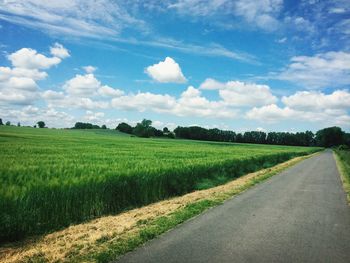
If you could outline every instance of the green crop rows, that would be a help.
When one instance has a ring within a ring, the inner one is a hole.
[[[0,241],[16,240],[31,235],[53,230],[103,215],[111,214],[173,196],[179,195],[198,189],[202,182],[217,178],[231,179],[262,168],[271,166],[296,156],[308,154],[317,151],[317,148],[237,144],[165,139],[144,139],[126,136],[111,130],[101,131],[58,130],[0,126]]]

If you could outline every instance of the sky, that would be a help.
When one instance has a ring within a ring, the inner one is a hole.
[[[32,125],[41,120],[49,127],[72,127],[76,121],[87,122],[114,128],[122,121],[133,125],[145,118],[153,121],[156,128],[197,125],[208,128],[218,128],[242,132],[250,130],[295,132],[308,130],[316,131],[322,128],[336,125],[350,132],[350,0],[258,0],[133,0],[63,0],[59,1],[17,0],[0,0],[0,118],[13,124]]]

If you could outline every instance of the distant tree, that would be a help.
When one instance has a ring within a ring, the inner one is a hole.
[[[132,134],[133,130],[133,127],[128,124],[124,122],[121,123],[120,122],[116,128],[116,130],[120,131],[121,132],[127,133],[128,134]]]
[[[99,129],[101,128],[97,125],[96,125],[89,123],[76,122],[74,127],[72,128],[75,129]]]
[[[151,127],[151,130],[154,130],[152,132],[154,136],[159,137],[165,136],[164,135],[164,134],[162,130],[157,129],[153,127]]]
[[[346,144],[349,148],[350,146],[350,133],[345,133],[344,138],[344,144]]]
[[[0,125],[3,125],[3,122],[1,118],[0,119]]]
[[[106,125],[104,123],[101,127],[101,129],[107,129]]]
[[[33,128],[37,128],[37,125],[34,125]]]
[[[43,121],[38,121],[37,124],[39,128],[44,128],[45,126],[45,122]]]
[[[166,127],[163,128],[163,133],[169,133],[170,132],[168,128]]]
[[[172,132],[168,132],[168,133],[164,135],[167,137],[173,139],[175,138],[175,134]]]
[[[315,139],[316,143],[318,146],[327,147],[337,146],[343,144],[346,138],[345,132],[342,131],[340,127],[338,127],[334,126],[317,131]]]
[[[18,122],[17,125],[19,128],[21,126],[20,122]]]
[[[143,119],[141,123],[137,123],[137,124],[133,130],[133,132],[136,136],[143,137],[147,138],[155,135],[155,128],[154,128],[151,126],[152,122],[151,120]]]
[[[10,120],[9,122],[8,120],[6,123],[6,126],[10,126],[11,124]]]

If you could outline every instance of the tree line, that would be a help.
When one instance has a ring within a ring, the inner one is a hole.
[[[36,127],[43,128],[47,128],[45,122],[43,121],[38,121],[34,126],[33,124],[33,128],[38,128]],[[12,125],[10,121],[6,121],[5,124],[3,122],[1,118],[0,119],[0,126],[4,125],[9,126],[15,126],[13,125]],[[21,127],[21,123],[19,121],[17,124],[17,127]],[[30,126],[25,126],[28,127],[32,127]]]
[[[76,122],[74,126],[74,127],[70,128],[73,129],[107,129],[106,125],[102,125],[101,128],[99,125],[88,123],[80,122]]]
[[[183,127],[179,126],[172,132],[166,126],[161,130],[152,126],[152,120],[143,119],[141,122],[137,123],[134,127],[125,122],[119,123],[115,129],[121,132],[140,137],[148,138],[149,137],[163,137],[210,141],[241,143],[268,144],[279,145],[302,146],[314,146],[329,147],[341,145],[346,145],[350,148],[350,133],[345,132],[339,127],[330,127],[319,130],[315,134],[311,131],[293,133],[289,132],[275,132],[249,131],[242,133],[238,133],[228,130],[222,130],[217,128],[209,129],[197,126]],[[95,124],[80,122],[76,122],[72,129],[107,129],[106,125],[99,126]],[[45,122],[40,121],[36,123],[39,128],[46,128]],[[5,125],[12,125],[8,120]],[[1,119],[0,117],[0,125],[4,125]],[[16,126],[20,126],[19,122]]]
[[[166,127],[163,128],[163,130],[158,129],[152,126],[152,121],[150,120],[144,119],[139,123],[137,123],[135,127],[133,127],[125,122],[119,123],[115,130],[140,137],[148,138],[149,137],[162,137],[175,138],[175,134],[172,132]]]
[[[176,138],[211,141],[231,142],[240,143],[268,144],[298,146],[313,146],[330,147],[344,144],[350,146],[350,133],[346,133],[339,127],[331,127],[322,129],[314,133],[310,131],[293,133],[287,132],[268,132],[268,133],[260,131],[249,131],[242,133],[236,133],[232,131],[221,130],[216,128],[212,129],[208,129],[197,126],[185,127],[178,126],[174,131]]]

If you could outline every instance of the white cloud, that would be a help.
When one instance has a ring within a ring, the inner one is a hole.
[[[90,96],[95,95],[99,87],[101,87],[101,84],[99,80],[97,80],[93,74],[87,74],[83,75],[77,74],[75,77],[69,80],[64,84],[63,89],[69,94],[73,96]]]
[[[337,32],[338,32],[347,36],[350,35],[350,18],[348,19],[344,19],[340,21],[334,26],[334,30]]]
[[[346,12],[346,9],[345,8],[337,7],[333,7],[335,8],[330,8],[329,11],[329,13],[334,14],[342,14]]]
[[[145,93],[131,94],[117,98],[112,99],[112,106],[119,109],[128,110],[137,110],[141,112],[149,110],[160,113],[165,113],[180,116],[190,116],[216,118],[235,118],[237,111],[229,108],[221,101],[218,102],[209,100],[202,96],[200,90],[190,86],[180,95],[178,99],[169,95],[155,94],[147,92]]]
[[[51,107],[45,108],[40,108],[29,105],[18,109],[2,109],[2,117],[9,120],[13,123],[19,122],[23,125],[27,125],[31,126],[35,125],[37,121],[41,121],[41,120],[45,122],[46,126],[51,127],[72,127],[74,122],[74,117],[65,112],[59,111]]]
[[[330,94],[325,94],[321,92],[315,91],[299,91],[294,94],[290,96],[283,96],[282,101],[285,105],[291,108],[302,110],[316,110],[329,109],[327,110],[334,109],[341,109],[346,110],[350,109],[350,92],[346,90],[337,90]]]
[[[96,67],[89,65],[90,66],[85,66],[81,67],[85,70],[85,72],[89,74],[90,73],[92,73],[96,71],[98,69]]]
[[[167,83],[173,82],[174,83],[184,83],[187,81],[182,72],[180,67],[178,63],[175,62],[175,60],[169,57],[166,57],[164,61],[161,61],[157,64],[155,64],[146,68],[145,71],[151,78],[158,82]]]
[[[61,52],[59,55],[57,50],[54,52],[62,57],[47,57],[33,49],[27,48],[23,48],[7,56],[13,67],[0,67],[0,95],[1,93],[0,102],[2,104],[31,104],[39,97],[37,81],[44,79],[48,76],[46,72],[39,70],[47,69],[55,65],[59,64],[64,56],[62,50],[66,50],[68,52],[62,45],[56,43],[54,48],[59,48]]]
[[[229,50],[222,46],[214,43],[207,45],[197,45],[162,37],[156,34],[148,34],[151,30],[149,26],[142,20],[136,17],[137,11],[144,13],[144,7],[152,5],[151,3],[142,1],[131,2],[125,1],[99,0],[100,1],[88,0],[63,0],[59,1],[17,0],[10,1],[0,1],[0,20],[2,20],[43,31],[49,34],[79,38],[91,38],[99,40],[106,40],[124,44],[157,47],[176,50],[187,53],[209,56],[215,56],[222,57],[249,62],[254,62],[250,55]],[[152,4],[158,6],[168,6],[170,3],[166,1],[157,1]],[[123,31],[133,34],[135,30],[137,33],[133,36],[127,37],[123,36]],[[206,1],[205,6],[209,6],[212,1]],[[228,10],[228,8],[220,8],[224,10]],[[152,35],[157,36],[152,39]]]
[[[34,80],[40,80],[44,79],[48,76],[46,72],[39,71],[38,69],[32,69],[20,68],[0,67],[0,82],[10,78],[11,77],[25,77],[30,78]]]
[[[148,110],[152,110],[157,112],[161,112],[163,111],[172,109],[176,103],[176,99],[169,95],[154,94],[149,92],[144,93],[140,93],[135,94],[131,94],[117,98],[112,99],[112,105],[113,107],[125,110],[137,110],[141,112]]]
[[[119,97],[125,93],[121,90],[112,88],[106,85],[102,85],[100,81],[91,73],[83,75],[78,74],[73,78],[69,80],[63,85],[63,89],[67,92],[68,95],[76,97],[89,97],[99,95],[107,97]]]
[[[41,96],[46,100],[57,100],[64,99],[65,97],[64,93],[62,92],[58,92],[51,90],[47,90],[43,92]]]
[[[186,91],[183,92],[178,100],[176,107],[172,111],[172,113],[178,116],[195,116],[199,117],[220,118],[225,118],[232,119],[237,117],[237,111],[230,108],[222,101],[210,101],[201,95],[201,91],[191,86],[189,86]]]
[[[21,90],[32,91],[36,91],[37,89],[37,85],[35,81],[33,79],[24,77],[10,77],[8,81],[5,85],[12,88],[12,89]]]
[[[307,19],[303,17],[299,16],[291,17],[293,16],[286,16],[284,19],[285,24],[294,30],[302,31],[311,33],[315,31],[315,27],[313,23],[312,23]]]
[[[350,53],[340,51],[338,52],[330,52],[314,55],[316,56],[296,56],[291,59],[291,64],[282,72],[276,76],[276,78],[290,81],[303,86],[309,89],[318,88],[343,86],[350,84]]]
[[[88,110],[83,118],[85,120],[91,122],[96,122],[100,123],[101,121],[103,122],[102,118],[103,119],[105,115],[103,112],[93,112]]]
[[[111,37],[120,34],[123,29],[128,28],[138,29],[141,31],[147,31],[146,23],[134,17],[124,8],[123,4],[115,1],[103,0],[98,1],[90,0],[63,0],[59,1],[17,0],[13,1],[4,1],[0,2],[0,19],[14,23],[20,24],[25,26],[43,30],[48,33],[53,34],[61,34],[75,36],[82,36],[86,37],[99,38],[107,36]]]
[[[118,97],[122,96],[124,93],[125,92],[119,89],[115,89],[110,87],[106,85],[99,87],[98,93],[103,96]]]
[[[285,43],[288,39],[287,37],[283,37],[283,38],[278,39],[276,42],[281,44]]]
[[[60,44],[59,43],[55,43],[53,47],[50,48],[50,53],[55,57],[61,58],[62,59],[66,58],[70,56],[69,51]]]
[[[211,78],[207,78],[200,86],[199,88],[205,90],[212,90],[225,89],[226,87],[226,83],[223,83]]]
[[[213,79],[208,78],[200,85],[200,89],[204,89],[219,90],[219,94],[223,101],[231,106],[258,106],[270,104],[275,103],[277,99],[271,92],[269,86],[265,85],[261,85],[253,83],[246,83],[238,81],[229,81],[225,83],[219,82]]]
[[[75,97],[68,94],[68,95],[65,94],[61,92],[56,92],[51,90],[47,90],[41,95],[45,100],[48,106],[51,107],[55,107],[68,109],[77,108],[93,110],[96,109],[105,109],[109,108],[109,102],[107,101],[101,100],[97,100],[85,97]]]
[[[276,104],[274,104],[259,107],[255,107],[247,112],[246,115],[246,119],[256,120],[263,123],[271,123],[285,121],[307,122],[308,123],[312,122],[314,123],[318,123],[322,125],[340,125],[344,127],[350,127],[350,117],[345,110],[331,110],[333,109],[320,110],[308,111],[293,109],[289,107],[278,107]]]
[[[244,19],[249,24],[268,31],[278,29],[279,23],[276,17],[277,17],[281,10],[283,5],[283,0],[266,0],[262,1],[248,0],[238,0],[234,1],[228,0],[218,0],[214,1],[210,0],[180,0],[176,1],[173,1],[167,4],[167,8],[176,10],[179,14],[200,17],[204,17],[207,21],[211,18],[215,21],[223,17],[230,19],[233,16]]]
[[[9,55],[8,58],[11,62],[14,67],[22,68],[27,69],[47,69],[51,67],[60,63],[61,59],[58,57],[47,57],[41,54],[37,53],[37,51],[29,48],[23,48]]]
[[[95,109],[106,109],[110,107],[109,98],[116,98],[121,96],[125,93],[122,90],[116,89],[106,85],[102,85],[100,81],[91,73],[83,75],[78,74],[74,77],[68,80],[64,83],[62,87],[63,91],[59,91],[47,90],[41,93],[41,97],[46,101],[48,105],[52,107],[73,108],[79,108],[92,110]]]
[[[249,23],[255,23],[257,27],[264,29],[269,31],[277,29],[279,25],[279,23],[276,17],[279,13],[283,6],[283,0],[266,0],[262,1],[248,0],[239,0],[235,2],[235,14],[243,17]]]
[[[297,113],[293,110],[287,107],[283,108],[279,108],[276,104],[269,104],[271,105],[266,105],[259,108],[260,107],[255,107],[252,109],[248,111],[246,115],[248,119],[252,119],[261,121],[262,122],[273,122],[283,120],[290,120],[290,119],[295,117]]]

